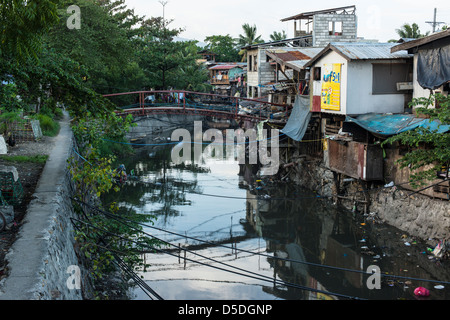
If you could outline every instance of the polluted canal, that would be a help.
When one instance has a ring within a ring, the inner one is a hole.
[[[391,300],[431,299],[442,300],[450,298],[450,273],[444,261],[439,261],[431,254],[432,248],[392,227],[380,223],[374,215],[351,212],[338,208],[328,199],[322,198],[289,182],[281,182],[255,177],[252,166],[240,166],[237,161],[209,159],[200,165],[185,163],[175,166],[171,161],[171,150],[175,145],[168,143],[160,147],[146,146],[135,149],[135,155],[122,160],[130,177],[115,198],[122,210],[132,210],[140,214],[152,215],[154,223],[143,226],[146,233],[167,242],[155,252],[145,254],[145,261],[150,267],[139,271],[139,277],[164,300],[261,300],[376,299]],[[144,289],[137,285],[129,292],[132,300],[150,300]],[[425,287],[431,294],[426,298],[415,295],[414,289]]]

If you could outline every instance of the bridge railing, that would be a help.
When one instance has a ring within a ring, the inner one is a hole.
[[[140,109],[145,115],[145,109],[151,107],[174,107],[185,110],[188,109],[200,109],[214,111],[223,111],[231,113],[237,116],[239,112],[240,103],[246,101],[249,105],[256,104],[257,108],[253,105],[251,109],[253,114],[258,116],[262,119],[265,115],[262,108],[275,107],[279,110],[284,110],[286,116],[288,115],[289,105],[272,103],[262,99],[254,99],[242,97],[231,96],[207,93],[197,92],[182,90],[154,90],[152,91],[139,91],[107,94],[103,96],[109,98],[124,96],[135,96],[134,103],[124,107],[122,105],[121,109]]]

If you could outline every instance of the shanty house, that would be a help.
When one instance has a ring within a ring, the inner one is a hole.
[[[265,86],[269,93],[269,102],[291,104],[294,102],[296,95],[309,95],[309,73],[303,66],[323,49],[321,48],[310,47],[298,48],[281,47],[281,48],[266,49],[266,55],[272,68],[274,76],[274,80],[266,84]]]
[[[239,88],[244,86],[245,65],[235,64],[218,64],[209,68],[210,76],[210,84],[213,85],[215,92],[226,95],[230,95]]]
[[[342,131],[346,132],[348,128],[343,128],[349,118],[364,115],[371,116],[379,114],[403,114],[412,94],[409,90],[400,90],[397,84],[412,81],[412,56],[405,51],[391,53],[391,48],[396,44],[388,43],[369,43],[355,42],[353,43],[331,43],[305,65],[311,71],[310,90],[311,112],[320,114],[321,119],[322,134],[327,140],[327,147],[324,153],[325,165],[338,174],[342,174],[363,181],[376,181],[383,180],[383,154],[382,150],[367,133],[364,129],[356,128],[352,135],[339,135]]]
[[[414,68],[412,85],[414,98],[427,97],[432,93],[440,93],[448,96],[450,89],[450,29],[422,38],[406,41],[391,48],[391,52],[395,53],[400,51],[405,50],[414,55]]]
[[[248,97],[261,97],[267,95],[270,88],[265,85],[272,84],[278,80],[289,80],[289,76],[282,74],[275,73],[271,64],[270,58],[266,54],[267,51],[277,50],[281,47],[287,48],[324,47],[329,43],[338,41],[343,42],[352,41],[350,42],[359,41],[357,37],[357,19],[355,6],[342,7],[302,13],[280,20],[283,21],[294,21],[294,37],[289,39],[253,45],[242,48],[247,50],[248,75],[247,90]]]
[[[331,43],[305,65],[311,70],[311,89],[310,94],[312,99],[311,110],[315,112],[319,112],[342,116],[372,113],[403,113],[408,99],[405,95],[405,91],[399,90],[396,84],[412,81],[412,55],[403,50],[391,54],[391,48],[396,44],[388,43],[356,43]]]

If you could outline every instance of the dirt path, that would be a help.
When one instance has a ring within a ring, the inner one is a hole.
[[[13,222],[7,226],[5,230],[0,233],[0,282],[4,277],[6,272],[7,264],[5,260],[5,255],[15,240],[27,210],[28,205],[31,200],[39,180],[45,164],[29,162],[23,162],[11,161],[5,160],[10,157],[22,155],[26,156],[49,155],[54,143],[54,138],[50,137],[44,137],[38,141],[34,142],[31,141],[17,144],[13,147],[8,146],[8,154],[1,158],[0,159],[0,165],[13,166],[18,170],[19,178],[24,190],[24,197],[20,205],[14,207],[15,218]]]

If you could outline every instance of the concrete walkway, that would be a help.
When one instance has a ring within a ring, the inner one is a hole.
[[[48,244],[52,232],[49,226],[54,225],[56,208],[61,201],[61,186],[63,186],[66,167],[71,148],[71,131],[67,114],[60,123],[61,127],[59,135],[55,138],[55,142],[34,194],[35,198],[30,202],[24,222],[15,242],[6,256],[9,274],[0,284],[0,300],[29,300],[40,299],[38,292],[43,289],[42,279],[47,277],[42,274],[46,268],[49,253]]]

